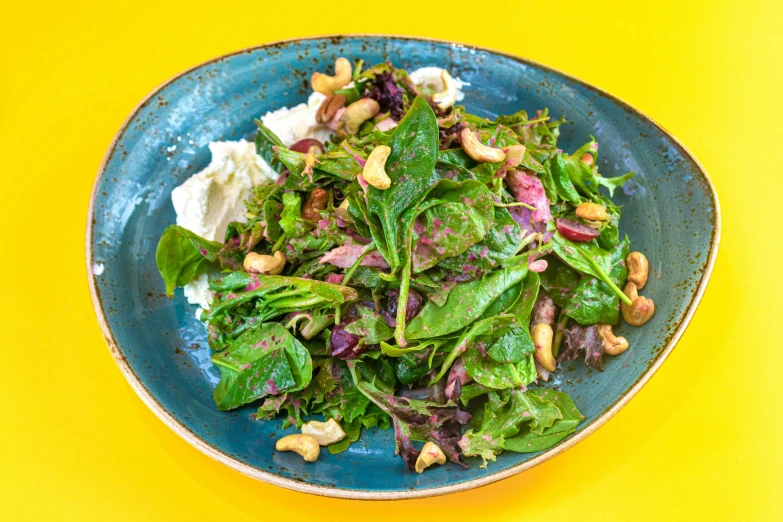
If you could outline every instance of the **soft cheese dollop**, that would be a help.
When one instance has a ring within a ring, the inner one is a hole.
[[[441,77],[441,73],[444,69],[437,67],[423,67],[411,72],[409,76],[415,85],[424,85],[428,86],[437,92],[442,91],[445,87]],[[457,88],[456,100],[461,102],[464,98],[463,87],[470,84],[463,82],[460,78],[454,77]]]
[[[267,180],[276,180],[278,175],[256,152],[255,144],[244,140],[233,142],[213,142],[208,145],[212,156],[208,166],[174,189],[171,196],[177,219],[177,225],[187,229],[200,236],[213,241],[223,242],[228,224],[233,221],[246,222],[244,202],[252,193],[253,187]],[[185,295],[190,303],[208,307],[211,299],[208,289],[208,280],[205,273],[185,286]]]
[[[307,138],[315,138],[323,143],[329,140],[333,133],[331,129],[317,123],[316,118],[317,111],[326,97],[322,93],[314,92],[309,96],[307,103],[303,103],[290,108],[285,107],[275,111],[266,113],[261,119],[262,123],[278,136],[285,146],[289,146],[300,140]]]

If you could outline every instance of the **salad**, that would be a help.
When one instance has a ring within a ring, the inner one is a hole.
[[[178,222],[164,230],[155,257],[169,297],[182,285],[206,327],[213,362],[222,375],[213,395],[217,410],[231,410],[254,403],[258,420],[276,419],[300,431],[277,441],[276,450],[297,452],[307,461],[317,460],[322,446],[337,455],[359,439],[363,430],[394,429],[397,453],[412,472],[449,461],[467,468],[462,457],[481,456],[484,466],[503,451],[534,452],[547,449],[575,431],[584,418],[568,395],[544,384],[562,361],[579,360],[602,372],[605,355],[620,355],[630,344],[611,329],[622,319],[639,327],[653,317],[654,302],[638,294],[648,279],[648,262],[618,231],[621,209],[610,198],[634,173],[610,179],[601,175],[597,168],[598,144],[592,139],[572,154],[557,148],[560,127],[569,123],[542,110],[530,115],[524,110],[492,120],[472,115],[458,104],[467,85],[444,70],[431,67],[408,73],[385,62],[368,68],[340,57],[331,76],[318,72],[312,75],[313,94],[306,104],[269,113],[259,120],[254,142],[213,142],[211,165],[172,192]]]

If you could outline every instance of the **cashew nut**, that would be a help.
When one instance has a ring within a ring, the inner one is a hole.
[[[330,122],[334,117],[338,110],[344,107],[346,100],[346,96],[337,94],[337,95],[328,96],[321,104],[318,109],[316,116],[316,120],[318,123],[325,124]]]
[[[318,72],[314,73],[311,78],[312,87],[314,91],[319,92],[328,96],[332,94],[333,90],[343,88],[351,81],[352,75],[352,67],[350,62],[346,58],[340,57],[335,61],[335,76],[331,76]]]
[[[610,355],[618,355],[625,351],[629,346],[628,341],[623,337],[616,337],[613,332],[611,325],[605,324],[598,324],[598,331],[605,342],[603,342],[604,352]]]
[[[593,221],[605,221],[607,218],[606,208],[600,204],[589,202],[578,204],[575,211],[577,216],[583,219]]]
[[[463,150],[473,159],[480,162],[499,162],[504,160],[506,156],[504,152],[500,149],[486,146],[482,144],[475,133],[466,126],[460,133],[460,137]]]
[[[423,447],[419,456],[415,464],[415,468],[416,472],[421,473],[427,468],[434,464],[444,464],[446,461],[446,457],[440,448],[432,442],[427,442]]]
[[[361,125],[366,121],[376,116],[380,111],[380,106],[376,100],[369,98],[362,98],[347,107],[340,117],[340,126],[338,132],[342,137],[349,135],[353,135],[357,133]]]
[[[531,336],[535,346],[535,351],[534,356],[541,366],[551,372],[556,370],[556,361],[552,352],[553,330],[549,324],[543,323],[538,323],[531,329]]]
[[[282,272],[286,262],[286,256],[280,251],[276,251],[273,256],[260,254],[253,252],[247,254],[243,262],[243,267],[246,272],[273,275],[278,275]]]
[[[345,221],[350,221],[351,217],[349,213],[349,209],[350,203],[346,197],[335,210],[336,215]]]
[[[380,190],[385,190],[389,188],[391,184],[391,180],[385,171],[385,164],[391,152],[391,148],[384,145],[379,145],[371,152],[365,164],[362,174],[363,179],[370,185]]]
[[[305,167],[301,174],[306,176],[311,177],[313,172],[313,169],[317,163],[320,163],[316,156],[322,150],[317,146],[311,146],[308,150],[305,157]]]
[[[652,300],[638,295],[636,283],[628,282],[624,290],[625,295],[631,299],[632,304],[628,305],[621,301],[621,312],[626,322],[633,326],[640,326],[644,324],[653,316],[655,307]]]
[[[315,437],[321,446],[326,446],[338,442],[347,436],[338,422],[333,418],[325,422],[316,421],[314,420],[304,424],[301,430],[303,434]]]
[[[515,168],[519,166],[523,160],[526,149],[524,145],[518,144],[520,145],[513,145],[508,147],[503,150],[506,155],[505,162],[505,166]]]
[[[313,462],[317,460],[320,452],[320,446],[315,436],[303,434],[292,434],[279,439],[276,444],[276,451],[292,451],[302,456],[306,462]]]
[[[636,285],[637,289],[642,289],[645,285],[647,281],[649,272],[649,264],[645,255],[640,252],[631,252],[626,259],[626,265],[628,269],[628,281],[632,282]]]
[[[445,110],[454,105],[457,97],[457,85],[455,81],[451,76],[448,71],[442,69],[441,74],[442,82],[444,86],[444,90],[436,93],[431,96],[431,101],[436,104],[439,109]]]
[[[594,159],[593,155],[589,153],[584,153],[580,158],[580,160],[584,163],[589,166],[592,166],[594,163]]]
[[[301,212],[302,218],[307,220],[314,221],[319,218],[318,212],[326,209],[329,198],[329,194],[324,188],[315,188],[310,194]]]

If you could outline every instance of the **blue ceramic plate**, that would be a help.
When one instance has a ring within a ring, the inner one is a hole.
[[[95,183],[89,213],[86,243],[89,279],[95,310],[110,350],[127,381],[162,421],[202,452],[251,477],[296,490],[337,497],[379,499],[423,497],[470,489],[519,473],[566,450],[599,428],[630,400],[665,360],[688,324],[705,289],[717,253],[720,225],[718,198],[707,174],[685,147],[653,121],[607,93],[547,67],[497,52],[453,43],[400,37],[352,36],[293,40],[254,48],[212,60],[179,75],[159,87],[133,111],[110,146]],[[464,104],[470,112],[485,116],[548,107],[554,116],[565,114],[573,124],[562,127],[560,146],[572,151],[594,135],[600,145],[600,172],[609,177],[635,170],[637,174],[617,199],[624,207],[623,230],[650,260],[651,276],[643,294],[656,302],[656,316],[643,328],[620,327],[618,333],[628,338],[631,348],[620,357],[605,358],[605,372],[597,372],[580,363],[564,363],[555,384],[569,394],[587,418],[578,431],[547,452],[524,454],[505,452],[485,470],[472,458],[469,471],[449,463],[416,475],[409,473],[394,452],[393,432],[373,430],[340,456],[323,452],[317,463],[304,463],[297,454],[275,452],[273,440],[281,435],[280,422],[251,420],[252,405],[230,413],[217,412],[210,396],[219,374],[211,365],[204,330],[194,317],[195,310],[179,292],[173,301],[166,298],[153,256],[163,228],[176,221],[169,192],[209,163],[209,141],[238,139],[254,133],[254,119],[267,111],[304,102],[310,90],[308,80],[312,72],[327,69],[339,55],[373,64],[386,59],[409,70],[424,66],[443,66],[468,83]]]

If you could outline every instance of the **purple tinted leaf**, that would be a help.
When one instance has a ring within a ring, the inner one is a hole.
[[[470,414],[452,405],[438,405],[431,402],[390,395],[380,391],[372,382],[360,381],[355,362],[348,362],[356,387],[368,398],[385,412],[393,418],[397,443],[397,453],[402,456],[409,470],[413,471],[416,459],[419,453],[412,445],[411,440],[429,441],[439,446],[449,460],[463,467],[468,467],[461,461],[458,443],[461,438],[461,426],[467,423],[471,418]]]
[[[596,325],[584,326],[575,324],[568,328],[563,330],[566,344],[566,349],[561,352],[558,358],[558,362],[566,360],[576,360],[579,356],[581,351],[585,351],[585,363],[601,371],[602,371],[603,340],[599,333]]]

